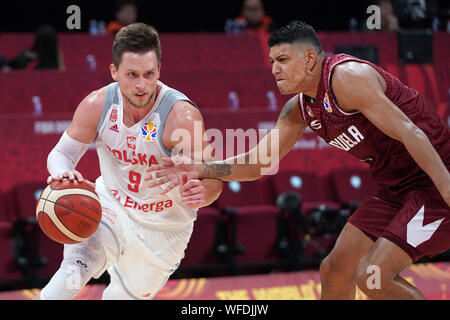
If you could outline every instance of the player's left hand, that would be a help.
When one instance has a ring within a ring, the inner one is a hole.
[[[181,175],[180,194],[181,202],[186,206],[192,209],[197,209],[205,205],[206,197],[206,188],[202,185],[200,180],[196,179],[189,179],[187,173],[183,172]]]

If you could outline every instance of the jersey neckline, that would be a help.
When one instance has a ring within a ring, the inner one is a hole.
[[[133,131],[142,126],[142,124],[150,118],[158,107],[161,101],[167,90],[167,86],[165,84],[158,80],[157,85],[161,86],[161,90],[160,90],[152,108],[149,111],[143,118],[131,126],[130,127],[124,124],[124,115],[123,100],[119,85],[117,85],[117,88],[118,92],[117,92],[119,99],[119,112],[121,124],[126,130],[133,130]]]

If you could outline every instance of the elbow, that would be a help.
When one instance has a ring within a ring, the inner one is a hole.
[[[253,181],[261,179],[263,176],[263,174],[261,172],[261,167],[257,172],[252,175],[252,177],[250,177],[249,181]]]
[[[407,124],[407,130],[404,130],[404,134],[401,135],[399,140],[404,144],[408,142],[411,137],[414,137],[421,140],[428,140],[428,138],[426,134],[417,126],[413,123],[411,122]]]

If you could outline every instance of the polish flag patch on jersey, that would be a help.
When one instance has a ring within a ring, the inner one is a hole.
[[[128,147],[132,149],[136,149],[136,137],[129,137],[131,136],[127,137],[127,143]]]
[[[155,123],[151,122],[146,122],[141,129],[141,133],[144,139],[147,141],[153,142],[156,138],[157,132],[157,127]]]

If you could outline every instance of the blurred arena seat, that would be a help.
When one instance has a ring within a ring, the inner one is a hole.
[[[255,108],[263,109],[267,107],[268,101],[266,95],[268,91],[274,91],[278,104],[279,111],[288,98],[280,94],[273,77],[270,72],[265,69],[258,68],[248,69],[237,70],[229,69],[217,70],[209,69],[193,71],[161,71],[161,80],[168,85],[186,93],[202,110],[215,109],[227,109],[228,95],[231,92],[236,92],[239,100],[240,109]]]
[[[12,204],[12,199],[10,196],[10,192],[1,192],[0,190],[0,221],[4,221],[13,222],[14,219],[13,214],[11,209],[13,205]]]
[[[67,70],[63,72],[55,70],[16,71],[0,74],[0,80],[7,95],[0,95],[0,114],[34,114],[34,97],[38,97],[43,114],[54,114],[73,113],[80,102],[92,91],[107,85],[113,81],[107,69],[94,72],[71,71]],[[202,110],[215,109],[227,109],[228,94],[232,91],[237,93],[241,109],[267,107],[267,101],[266,92],[274,91],[280,109],[287,99],[279,93],[272,76],[268,71],[257,69],[236,72],[229,70],[221,70],[217,71],[207,70],[197,71],[194,77],[191,71],[183,71],[179,72],[171,71],[162,72],[160,80],[169,86],[186,93]]]
[[[378,33],[370,32],[361,33],[357,32],[353,33],[345,32],[320,32],[319,30],[318,35],[323,47],[324,51],[330,53],[334,53],[336,46],[376,46],[378,49],[378,59],[380,66],[384,67],[391,63],[398,63],[398,42],[396,33],[382,32]]]
[[[0,33],[0,51],[2,56],[9,60],[13,58],[21,52],[26,49],[32,47],[34,40],[34,33]]]
[[[13,240],[14,228],[13,223],[6,221],[0,221],[0,252],[2,253],[2,257],[0,260],[0,288],[4,289],[15,288],[13,287],[22,281],[22,274],[15,264],[15,255],[12,238]]]
[[[319,176],[312,172],[299,171],[295,170],[282,170],[272,177],[275,193],[278,196],[287,191],[292,191],[296,192],[301,196],[302,206],[302,210],[306,215],[311,209],[322,206],[334,208],[339,208],[339,204],[334,199],[331,194],[330,185],[328,180]]]
[[[445,66],[449,66],[450,62],[449,60],[450,54],[450,33],[442,31],[437,31],[439,32],[434,33],[433,40],[433,61],[434,65],[440,68]]]
[[[342,206],[346,207],[350,206],[352,210],[356,209],[362,201],[369,197],[371,193],[375,190],[376,184],[370,175],[369,170],[360,169],[346,168],[344,169],[336,170],[331,173],[330,177],[337,200]]]
[[[221,34],[161,34],[161,41],[163,49],[161,79],[169,85],[184,91],[203,109],[227,108],[227,94],[232,91],[238,94],[241,108],[265,108],[267,104],[266,92],[273,91],[276,95],[280,109],[287,98],[280,95],[266,62],[267,58],[267,47],[262,44],[259,36],[251,35],[232,36]],[[99,88],[112,82],[108,67],[111,62],[111,52],[112,36],[93,36],[81,33],[60,33],[59,40],[66,68],[65,72],[53,71],[13,72],[0,74],[0,80],[7,95],[0,95],[0,113],[11,113],[32,112],[32,97],[39,96],[43,106],[43,112],[72,112],[83,98],[95,88]],[[392,33],[367,33],[319,32],[325,52],[333,53],[336,46],[369,46],[378,48],[380,65],[423,94],[436,104],[447,101],[448,82],[436,81],[442,78],[442,68],[447,69],[449,65],[448,58],[448,43],[449,35],[444,33],[436,33],[433,42],[435,64],[422,67],[406,66],[399,66],[396,35]],[[9,59],[33,43],[33,34],[12,34],[0,34],[0,52]],[[86,60],[87,55],[92,55],[96,61],[96,71],[90,72]],[[448,71],[443,75],[448,78]]]
[[[162,58],[163,70],[171,70],[175,71],[190,70],[232,70],[237,71],[251,69],[266,67],[267,52],[263,52],[259,37],[256,35],[249,35],[245,34],[237,36],[228,35],[219,33],[187,33],[185,34],[161,34]]]
[[[238,209],[236,216],[236,236],[239,247],[239,251],[236,257],[237,268],[239,273],[270,271],[274,268],[278,268],[287,265],[287,260],[283,260],[282,249],[279,245],[280,235],[279,236],[280,229],[278,229],[280,213],[278,209],[265,206],[257,208],[246,206]]]
[[[181,261],[180,266],[175,276],[186,275],[191,277],[206,276],[210,276],[214,274],[226,273],[227,265],[224,254],[227,249],[226,234],[226,226],[223,217],[218,209],[211,206],[207,206],[198,210],[193,232],[185,252],[185,256]]]
[[[229,216],[229,222],[231,225],[231,246],[234,250],[236,266],[235,273],[244,273],[256,270],[270,270],[285,263],[281,258],[281,252],[279,247],[280,231],[278,222],[280,215],[280,211],[267,196],[268,181],[247,181],[243,182],[231,181],[224,183],[223,191],[220,197],[216,200],[217,206],[223,210],[224,214]]]
[[[12,191],[12,196],[14,200],[14,204],[16,219],[14,223],[15,232],[14,238],[16,249],[16,257],[21,259],[21,268],[25,276],[38,283],[48,280],[57,270],[62,260],[63,245],[55,242],[47,237],[40,229],[35,218],[36,213],[36,202],[40,195],[43,189],[46,185],[41,182],[28,182],[16,186]]]
[[[13,240],[15,231],[13,217],[9,203],[10,198],[9,193],[0,192],[0,250],[2,257],[0,260],[0,289],[15,289],[25,284],[25,280],[21,272],[16,263],[17,262],[14,242]]]
[[[179,34],[161,33],[160,37],[162,49],[163,70],[181,71],[186,70],[209,70],[213,69],[238,70],[264,67],[267,54],[261,50],[260,38],[255,35],[242,35],[238,37],[217,33],[191,33]],[[64,63],[67,70],[88,70],[86,59],[87,55],[93,55],[96,60],[97,70],[109,70],[109,65],[112,61],[111,50],[114,37],[110,35],[94,36],[84,33],[58,33],[59,47],[63,54]],[[22,51],[32,46],[34,39],[34,34],[28,33],[2,33],[0,37],[0,51],[5,58],[10,59]]]
[[[105,71],[97,72],[90,72],[68,71],[61,72],[57,70],[36,70],[34,71],[17,71],[0,74],[0,80],[2,84],[2,91],[9,93],[0,95],[0,114],[33,114],[34,108],[33,97],[39,97],[39,102],[42,106],[42,112],[46,114],[63,113],[73,113],[83,98],[91,92],[112,82],[109,72]]]

